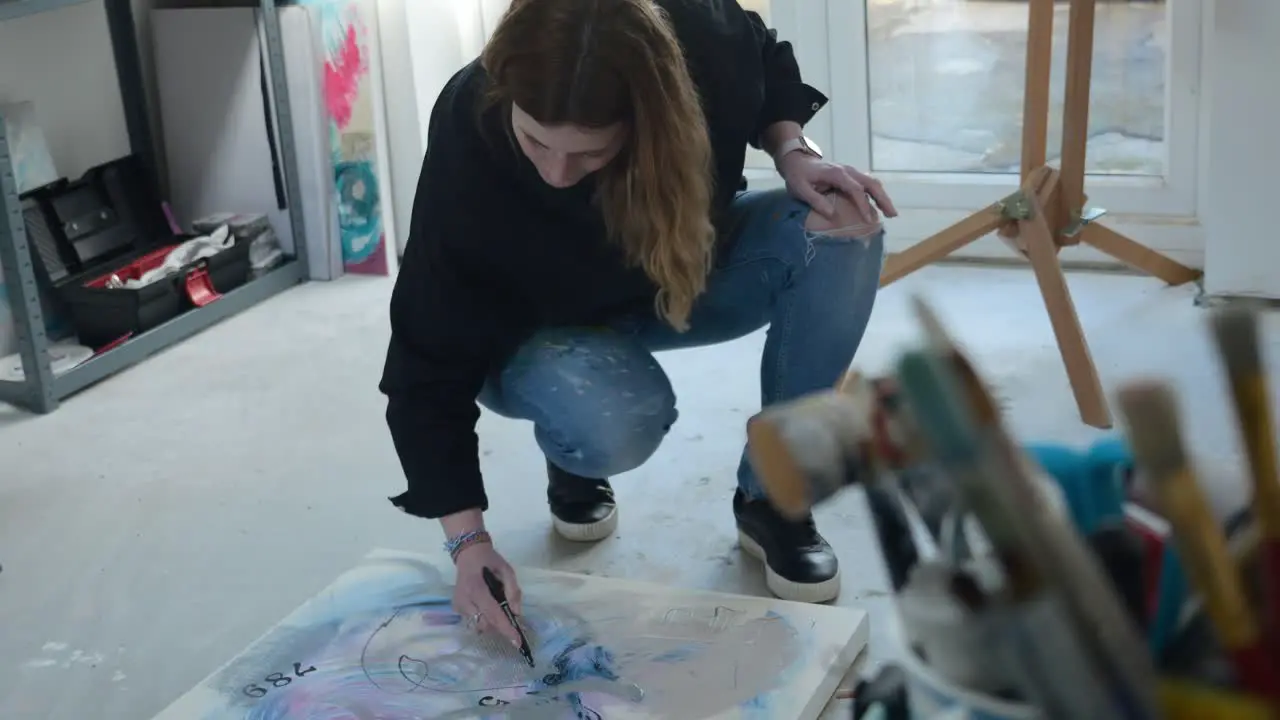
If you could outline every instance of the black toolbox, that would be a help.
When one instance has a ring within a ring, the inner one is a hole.
[[[247,282],[250,272],[249,243],[240,241],[216,254],[192,263],[139,287],[119,287],[123,282],[140,278],[144,273],[162,266],[170,253],[192,237],[173,233],[152,178],[136,154],[89,169],[78,181],[62,180],[23,194],[24,218],[37,272],[57,306],[54,313],[69,318],[81,344],[97,350],[151,329],[191,309],[207,305]]]

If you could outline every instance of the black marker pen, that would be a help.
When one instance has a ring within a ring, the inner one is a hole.
[[[535,666],[534,660],[527,640],[505,596],[505,590],[502,583],[489,567],[483,567],[482,572],[482,577],[492,596],[502,609],[506,618],[516,630],[520,640],[520,652],[531,668]]]

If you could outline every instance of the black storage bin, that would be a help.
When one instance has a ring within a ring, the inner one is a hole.
[[[133,155],[88,170],[80,180],[58,182],[23,195],[24,219],[42,282],[50,287],[62,313],[69,317],[81,344],[97,349],[153,328],[193,308],[208,304],[247,282],[250,272],[249,243],[239,241],[217,254],[189,264],[175,272],[137,288],[107,287],[113,276],[122,280],[140,277],[144,272],[161,266],[169,253],[191,237],[172,234],[156,189],[139,156]]]

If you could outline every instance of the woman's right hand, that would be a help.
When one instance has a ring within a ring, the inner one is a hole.
[[[453,598],[453,609],[480,632],[496,632],[518,648],[521,643],[519,633],[507,618],[485,583],[482,572],[486,567],[492,571],[502,583],[510,609],[518,616],[521,612],[521,592],[514,571],[491,543],[472,543],[460,551],[456,558],[456,581]]]

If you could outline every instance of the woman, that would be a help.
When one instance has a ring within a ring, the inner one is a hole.
[[[547,456],[549,506],[556,530],[573,541],[607,538],[618,522],[609,477],[636,468],[653,453],[677,416],[672,388],[652,352],[725,342],[769,325],[761,372],[763,405],[831,386],[853,358],[873,306],[883,254],[879,209],[892,218],[896,213],[877,182],[855,170],[825,161],[801,128],[827,102],[822,93],[802,83],[792,48],[733,0],[514,0],[479,58],[452,77],[434,106],[406,252],[391,302],[392,336],[380,389],[389,397],[387,419],[409,488],[392,501],[406,513],[440,520],[458,571],[456,610],[517,640],[486,589],[480,570],[491,567],[503,580],[514,607],[520,607],[517,580],[484,531],[485,495],[477,455],[477,402],[504,416],[533,421],[536,440]],[[768,505],[744,456],[732,505],[745,549],[765,562],[768,587],[783,598],[825,602],[839,593],[838,561],[811,521],[787,522]],[[742,193],[746,145],[770,151],[788,191]]]

